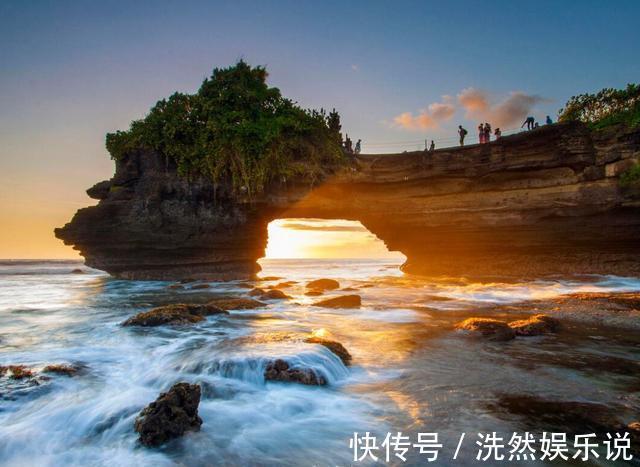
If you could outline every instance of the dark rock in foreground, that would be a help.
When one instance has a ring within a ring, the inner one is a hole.
[[[34,372],[25,365],[9,365],[5,366],[0,366],[0,376],[8,375],[12,379],[17,380],[21,380],[26,378],[30,378],[34,376]]]
[[[264,375],[266,381],[293,382],[306,385],[312,385],[323,386],[327,384],[326,379],[321,375],[317,375],[312,369],[306,368],[291,368],[287,362],[281,359],[277,359],[267,365]]]
[[[323,346],[327,348],[336,355],[340,358],[345,366],[349,366],[352,358],[350,354],[347,350],[341,343],[327,339],[319,337],[314,336],[306,339],[305,340],[306,343],[318,344]]]
[[[180,437],[189,431],[198,431],[202,423],[202,419],[198,416],[198,409],[201,393],[200,386],[182,382],[174,385],[169,391],[160,394],[158,398],[141,411],[135,422],[135,431],[140,434],[139,441],[146,446],[158,446],[174,438]]]
[[[194,290],[207,289],[211,287],[209,284],[204,283],[202,284],[197,284],[192,286],[191,289]]]
[[[516,335],[514,330],[506,323],[495,319],[487,318],[472,317],[465,320],[456,326],[457,329],[469,332],[473,335],[478,335],[489,340],[496,341],[507,341],[515,338]]]
[[[510,322],[509,325],[514,331],[517,336],[536,336],[549,333],[550,332],[556,332],[560,326],[560,322],[555,318],[542,314],[536,314],[527,319]]]
[[[140,313],[128,319],[121,324],[124,326],[156,326],[168,324],[176,325],[197,323],[204,320],[204,317],[215,314],[226,314],[226,310],[211,304],[202,305],[190,304],[173,304],[156,308],[149,311]]]
[[[314,303],[313,306],[319,307],[332,308],[357,308],[361,306],[361,297],[358,295],[345,295],[331,298]]]
[[[84,274],[84,271],[82,269],[76,268],[71,271],[72,274]]]
[[[307,283],[306,287],[311,290],[320,291],[333,290],[337,289],[341,286],[338,281],[331,279],[318,279]]]

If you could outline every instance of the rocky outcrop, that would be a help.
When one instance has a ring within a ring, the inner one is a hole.
[[[305,343],[318,344],[324,346],[341,359],[341,360],[345,366],[349,366],[351,362],[352,358],[350,354],[344,346],[340,343],[336,341],[316,336],[312,336],[304,340]]]
[[[514,331],[516,336],[536,336],[546,334],[552,332],[556,332],[560,327],[560,322],[556,319],[547,315],[541,314],[537,314],[526,319],[510,322],[509,325]]]
[[[291,382],[297,383],[305,385],[323,386],[327,384],[326,379],[321,375],[316,374],[311,368],[291,368],[287,362],[281,359],[277,359],[266,366],[264,376],[266,381]]]
[[[314,291],[322,291],[338,289],[340,286],[339,282],[333,279],[329,279],[323,278],[324,279],[319,279],[311,281],[305,285],[307,288]]]
[[[264,303],[253,299],[241,298],[222,298],[210,301],[208,304],[213,306],[218,307],[226,311],[229,310],[238,310],[253,309],[262,307],[267,305]]]
[[[89,189],[90,196],[100,200],[97,206],[81,209],[67,226],[56,230],[56,235],[81,252],[87,264],[123,278],[157,279],[196,278],[229,279],[252,278],[259,269],[256,261],[265,254],[268,222],[278,218],[307,217],[359,220],[391,249],[402,252],[407,258],[403,271],[428,275],[499,276],[534,276],[583,273],[608,273],[640,276],[640,263],[634,257],[640,246],[640,199],[636,191],[620,188],[618,176],[640,158],[640,130],[617,127],[595,132],[580,124],[556,124],[506,137],[490,144],[438,150],[428,154],[420,152],[389,155],[359,155],[355,164],[313,186],[288,180],[269,187],[261,198],[250,200],[232,196],[224,184],[217,186],[204,179],[187,180],[178,176],[173,165],[154,152],[134,151],[117,163],[114,177]]]
[[[139,441],[146,446],[158,446],[174,438],[180,437],[189,431],[198,431],[202,423],[202,419],[198,416],[198,409],[201,393],[200,385],[181,382],[174,385],[165,393],[161,393],[157,399],[142,410],[136,419],[134,427],[139,436]]]
[[[513,329],[506,323],[502,321],[490,318],[469,318],[458,324],[456,328],[462,331],[468,332],[471,336],[480,336],[489,340],[496,341],[507,341],[515,338],[516,335]]]
[[[340,296],[334,297],[314,303],[313,306],[319,307],[330,308],[357,308],[361,306],[361,297],[358,295],[344,295]]]
[[[156,308],[146,312],[142,312],[128,319],[121,324],[124,326],[143,326],[147,327],[164,325],[169,324],[176,325],[193,324],[204,320],[206,316],[217,314],[226,314],[228,312],[217,306],[210,304],[203,305],[191,304],[173,304]]]

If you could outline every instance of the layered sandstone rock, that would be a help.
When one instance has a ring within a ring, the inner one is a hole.
[[[558,124],[511,136],[489,144],[439,150],[427,155],[421,152],[390,155],[361,155],[352,166],[311,187],[290,181],[273,186],[258,200],[244,200],[230,196],[224,186],[215,187],[204,179],[185,181],[159,154],[135,152],[117,164],[114,178],[90,188],[90,195],[101,200],[97,206],[81,209],[67,226],[56,230],[56,235],[82,252],[87,264],[120,277],[166,279],[193,278],[232,279],[252,277],[260,269],[255,261],[264,255],[269,221],[290,216],[359,220],[391,249],[406,254],[405,272],[434,275],[495,276],[537,276],[549,274],[588,273],[640,274],[640,264],[634,257],[640,246],[640,198],[637,192],[619,187],[618,176],[640,159],[640,131],[617,127],[594,133],[581,124]]]

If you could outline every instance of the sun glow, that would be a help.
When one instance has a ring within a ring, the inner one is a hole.
[[[366,229],[360,222],[347,220],[301,219],[279,219],[271,222],[268,227],[268,242],[265,257],[270,259],[281,258],[295,259],[310,258],[400,258],[404,256],[397,252],[390,252],[382,241]]]

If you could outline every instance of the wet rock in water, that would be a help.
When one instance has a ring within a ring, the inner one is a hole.
[[[282,278],[283,277],[275,276],[266,276],[258,279],[261,281],[272,281],[281,280]]]
[[[191,287],[192,290],[206,289],[210,288],[210,285],[208,284],[196,284]]]
[[[257,288],[253,288],[248,294],[250,296],[260,296],[264,295],[266,291],[264,289],[256,287]]]
[[[627,427],[628,429],[638,433],[639,435],[640,433],[640,421],[636,421],[628,424]]]
[[[9,365],[5,366],[0,366],[0,376],[7,375],[11,379],[17,380],[21,380],[26,378],[30,378],[34,376],[34,372],[25,365]]]
[[[514,331],[517,336],[536,336],[549,333],[550,332],[556,332],[560,327],[560,323],[557,319],[544,314],[536,314],[527,319],[519,320],[509,323],[509,325]]]
[[[190,278],[184,278],[186,279],[182,279],[179,281],[182,285],[183,284],[191,283],[196,281],[196,279]]]
[[[252,284],[244,282],[236,284],[236,287],[240,288],[249,289],[253,289],[254,287]]]
[[[441,302],[454,300],[452,298],[444,296],[434,295],[429,295],[425,297],[426,300],[431,301],[436,301]]]
[[[345,295],[331,298],[314,303],[313,306],[319,307],[334,308],[357,308],[361,306],[361,297],[358,295]]]
[[[306,284],[306,288],[318,291],[334,290],[339,288],[340,286],[339,282],[333,279],[327,279],[323,278],[323,279],[314,280]]]
[[[158,398],[141,411],[135,422],[134,428],[139,435],[139,441],[146,446],[158,446],[174,438],[180,437],[189,431],[198,431],[202,423],[202,419],[198,416],[198,408],[201,394],[201,390],[199,385],[180,382],[171,387],[169,391],[160,394]]]
[[[53,365],[48,365],[44,367],[42,371],[45,373],[52,373],[71,377],[75,375],[79,370],[79,368],[71,365],[63,364],[51,364]]]
[[[84,271],[82,269],[76,268],[71,271],[72,274],[84,274]]]
[[[267,305],[264,303],[253,299],[245,298],[223,298],[221,299],[216,299],[209,302],[208,301],[208,305],[212,305],[220,308],[223,310],[236,310],[253,309],[262,307]]]
[[[261,295],[262,300],[263,299],[287,299],[291,298],[291,297],[280,290],[278,289],[271,289],[266,291]]]
[[[166,287],[169,289],[176,290],[178,290],[184,289],[184,286],[180,284],[172,284]]]
[[[308,291],[304,294],[307,296],[319,296],[323,295],[323,293],[322,291],[314,290],[310,290],[312,291]]]
[[[345,287],[347,288],[342,288],[341,291],[346,292],[352,292],[357,290],[356,288],[350,287]]]
[[[298,283],[297,281],[286,281],[271,286],[268,288],[275,289],[280,289],[289,288],[294,285]]]
[[[484,338],[495,341],[507,341],[515,338],[515,331],[505,322],[490,318],[471,317],[456,325],[457,329],[480,335]]]
[[[305,343],[318,344],[323,346],[329,349],[333,353],[340,358],[345,366],[349,366],[351,362],[352,358],[350,354],[344,346],[339,342],[323,338],[321,337],[313,336],[305,339]]]
[[[220,307],[210,304],[203,305],[191,304],[173,304],[156,308],[149,311],[140,313],[128,319],[121,324],[124,326],[157,326],[167,324],[177,325],[180,324],[191,324],[203,321],[206,316],[217,314],[226,314],[227,312]]]
[[[268,381],[291,382],[307,385],[312,385],[323,386],[327,384],[326,379],[321,375],[317,375],[312,369],[306,368],[291,368],[287,362],[281,359],[278,359],[269,363],[265,369],[264,378]]]

